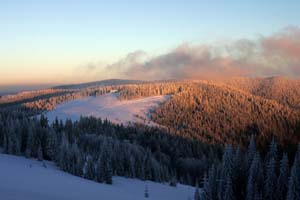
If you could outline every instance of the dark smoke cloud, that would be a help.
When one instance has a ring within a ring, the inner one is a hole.
[[[238,76],[267,76],[282,75],[296,78],[300,78],[300,29],[296,27],[289,27],[268,37],[261,37],[256,40],[251,40],[243,39],[224,45],[195,45],[183,44],[169,52],[159,56],[148,58],[146,53],[142,51],[137,51],[129,54],[124,58],[115,63],[100,68],[96,72],[102,74],[103,78],[125,78],[153,80],[158,79],[173,79],[224,78]]]

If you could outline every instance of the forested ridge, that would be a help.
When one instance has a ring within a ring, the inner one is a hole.
[[[268,82],[272,80],[277,84],[264,84],[260,83],[260,90],[257,86],[257,79],[253,79],[255,91],[260,91],[255,93],[251,90],[243,86],[245,81],[249,86],[252,79],[241,78],[223,81],[181,81],[168,83],[144,84],[125,87],[120,93],[120,99],[130,99],[156,95],[169,94],[171,98],[153,111],[151,117],[156,123],[168,128],[170,132],[183,136],[211,143],[225,143],[246,145],[249,140],[250,135],[253,134],[259,139],[259,146],[264,146],[273,136],[282,144],[296,143],[300,141],[300,110],[295,106],[300,92],[300,87],[296,87],[299,81],[283,79],[283,87],[279,87],[281,82],[278,83],[279,78],[263,79],[258,80]],[[275,91],[275,86],[278,86],[278,93],[267,93],[261,91]]]
[[[255,95],[263,97],[263,98],[275,100],[283,105],[287,105],[293,108],[300,109],[300,80],[293,80],[283,77],[270,77],[268,78],[234,78],[224,81],[226,85],[229,85],[240,89]]]
[[[280,144],[298,143],[300,136],[300,110],[298,107],[300,96],[299,80],[291,80],[279,77],[272,77],[270,78],[235,78],[227,80],[213,81],[159,81],[147,83],[141,82],[130,84],[116,85],[94,86],[89,85],[82,89],[65,90],[63,94],[57,94],[52,91],[53,96],[34,96],[35,99],[23,101],[19,107],[20,96],[16,95],[11,99],[8,97],[1,97],[16,106],[16,109],[30,110],[31,114],[52,110],[59,104],[72,100],[89,96],[96,96],[108,93],[112,91],[117,91],[120,100],[127,100],[159,95],[171,95],[170,99],[151,112],[151,119],[158,124],[168,129],[168,131],[177,135],[194,139],[204,142],[225,144],[226,143],[246,145],[249,139],[251,133],[258,137],[260,142],[257,146],[263,146],[274,136]],[[12,100],[17,97],[16,104]]]
[[[72,174],[96,181],[111,184],[113,175],[170,183],[173,187],[178,182],[202,187],[202,190],[196,189],[194,199],[216,199],[220,200],[239,199],[300,199],[300,146],[296,147],[300,140],[300,125],[299,92],[298,81],[279,78],[253,79],[245,78],[228,80],[216,81],[199,80],[195,81],[168,81],[117,85],[91,86],[81,89],[65,89],[61,95],[55,92],[38,95],[29,93],[24,100],[18,94],[13,100],[5,97],[9,104],[2,104],[0,111],[0,145],[5,153],[54,161],[61,169]],[[151,119],[161,127],[149,127],[145,125],[132,123],[127,126],[120,124],[114,124],[108,121],[91,117],[82,117],[77,122],[55,120],[54,124],[49,124],[47,118],[42,113],[49,110],[53,110],[57,105],[67,101],[85,97],[102,95],[111,92],[117,92],[119,99],[123,101],[157,95],[170,95],[169,99],[151,112]],[[39,118],[34,117],[41,113]]]
[[[273,100],[266,99],[256,96],[234,89],[212,84],[197,84],[190,84],[189,87],[181,92],[176,94],[168,101],[164,103],[152,113],[152,118],[155,122],[171,128],[173,132],[202,141],[206,141],[212,143],[224,143],[239,144],[245,142],[251,133],[256,134],[260,141],[267,141],[274,136],[282,143],[287,143],[294,140],[299,141],[300,137],[299,116],[299,111],[293,109],[288,106],[279,103]]]

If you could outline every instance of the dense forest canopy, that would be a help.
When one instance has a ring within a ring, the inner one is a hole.
[[[251,134],[259,138],[259,146],[265,146],[265,143],[273,137],[276,137],[277,141],[282,144],[297,143],[300,139],[300,109],[298,105],[300,104],[300,82],[297,80],[293,80],[280,77],[273,77],[269,78],[234,78],[225,80],[213,81],[197,80],[199,81],[169,81],[143,82],[124,80],[111,80],[100,82],[95,82],[97,85],[83,84],[66,89],[66,87],[41,91],[37,92],[5,96],[0,99],[0,106],[5,107],[16,105],[18,109],[35,110],[32,114],[52,110],[59,104],[68,101],[89,96],[97,96],[117,90],[120,100],[127,100],[159,95],[171,95],[171,98],[151,112],[151,119],[163,127],[168,129],[171,133],[209,143],[225,143],[246,145]]]

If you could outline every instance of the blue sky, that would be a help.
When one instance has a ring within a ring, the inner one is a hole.
[[[96,62],[111,63],[131,52],[138,50],[143,50],[151,54],[158,54],[169,50],[184,42],[200,44],[218,40],[226,40],[256,37],[260,35],[269,35],[287,26],[300,26],[300,1],[266,0],[236,1],[224,0],[215,1],[169,0],[136,1],[132,0],[124,1],[58,0],[45,1],[15,0],[1,0],[0,8],[0,84],[55,82],[54,78],[58,78],[57,82],[74,82],[69,74],[74,73],[74,68],[86,62]],[[41,74],[47,72],[45,76]]]

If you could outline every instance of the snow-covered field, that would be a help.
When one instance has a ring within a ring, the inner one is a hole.
[[[47,115],[49,122],[53,122],[56,118],[64,120],[68,118],[74,121],[79,120],[80,116],[93,116],[98,118],[107,119],[115,123],[121,123],[126,124],[129,122],[136,122],[154,125],[154,123],[149,120],[148,114],[150,109],[154,107],[167,100],[170,96],[155,96],[132,100],[121,101],[117,98],[117,94],[107,94],[102,96],[94,97],[89,97],[72,101],[67,102],[63,104],[57,106],[57,108],[47,113]]]
[[[0,154],[0,199],[7,200],[100,200],[139,200],[146,199],[144,196],[145,185],[147,185],[149,193],[149,200],[186,200],[192,197],[195,189],[192,187],[178,184],[176,188],[167,185],[146,181],[146,182],[138,180],[118,177],[113,177],[113,185],[102,184],[71,175],[58,169],[50,162],[46,162],[47,168],[43,167],[42,163],[35,160],[31,160],[21,157],[3,154]]]

